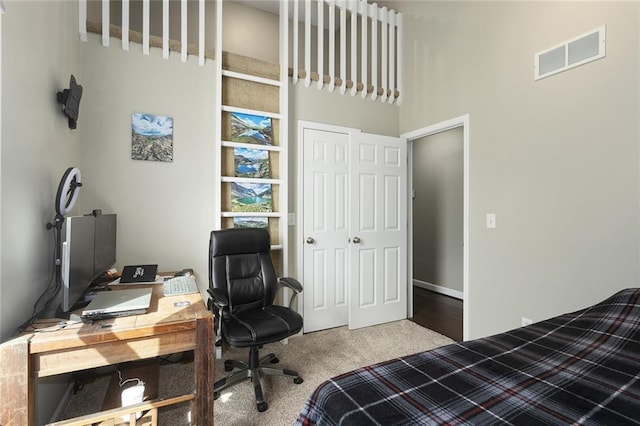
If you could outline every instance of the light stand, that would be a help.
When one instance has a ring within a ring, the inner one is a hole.
[[[69,167],[64,173],[57,190],[56,199],[56,214],[53,223],[47,223],[47,229],[53,229],[54,233],[55,249],[54,253],[55,261],[55,291],[53,296],[46,302],[43,315],[48,316],[50,312],[57,310],[58,295],[63,284],[62,279],[62,227],[65,215],[73,208],[78,196],[79,189],[82,185],[81,180],[81,175],[79,169],[74,167]],[[50,306],[53,301],[55,306]]]

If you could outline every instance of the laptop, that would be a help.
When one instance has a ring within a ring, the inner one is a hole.
[[[156,276],[158,265],[134,265],[124,266],[119,282],[122,284],[129,283],[138,283],[153,282],[156,280]]]
[[[153,288],[145,287],[147,288],[141,288],[98,292],[92,301],[86,307],[82,312],[82,320],[94,320],[120,317],[134,315],[144,314],[149,309]]]

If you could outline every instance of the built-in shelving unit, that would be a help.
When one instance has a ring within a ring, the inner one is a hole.
[[[216,210],[215,229],[225,229],[234,227],[234,219],[241,217],[248,218],[265,218],[271,237],[272,256],[279,275],[287,274],[287,221],[288,217],[287,188],[287,166],[288,162],[287,143],[287,87],[288,72],[286,57],[285,41],[281,40],[281,58],[284,53],[284,66],[270,63],[225,52],[217,57],[216,72],[217,85],[216,104],[217,131],[215,143],[216,166],[215,199]],[[232,141],[231,133],[231,114],[245,114],[270,118],[272,125],[272,140],[270,145]],[[261,211],[253,212],[235,211],[232,202],[233,184],[269,184],[271,188],[271,211]],[[240,177],[236,175],[234,151],[241,148],[266,151],[269,163],[270,176],[260,177]],[[224,1],[217,2],[216,51],[223,52],[222,33]]]

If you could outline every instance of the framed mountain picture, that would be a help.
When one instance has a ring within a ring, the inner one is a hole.
[[[235,112],[231,112],[231,142],[249,143],[263,145],[272,145],[273,138],[272,121],[270,117]]]
[[[234,228],[268,228],[268,217],[238,217],[233,217]]]
[[[269,160],[268,151],[259,149],[239,148],[234,148],[235,177],[260,178],[270,178]]]
[[[171,117],[140,113],[132,113],[132,131],[131,158],[135,160],[140,160],[169,162],[173,162],[173,118]]]
[[[255,183],[249,183],[231,182],[231,200],[233,212],[272,212],[272,191],[271,184]]]

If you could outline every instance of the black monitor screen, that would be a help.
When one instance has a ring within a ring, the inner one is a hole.
[[[91,215],[67,217],[65,221],[66,231],[66,239],[63,245],[62,268],[62,302],[61,307],[64,312],[70,311],[76,303],[83,295],[87,288],[95,278],[104,272],[116,262],[116,225],[117,217],[114,213],[95,216]]]
[[[95,241],[94,245],[95,249],[94,258],[94,273],[96,277],[103,273],[116,263],[116,214],[106,214],[104,215],[99,215],[95,217]]]

